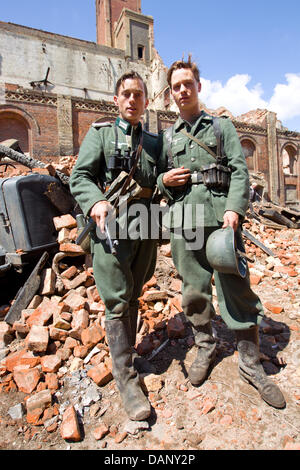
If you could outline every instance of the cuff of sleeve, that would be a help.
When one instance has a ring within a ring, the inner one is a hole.
[[[168,188],[164,185],[163,180],[164,173],[159,175],[157,181],[157,185],[159,189],[163,196],[170,200],[174,200],[174,198],[172,190]]]
[[[106,200],[105,196],[101,193],[98,195],[89,201],[89,202],[86,206],[83,211],[85,216],[87,217],[90,213],[91,210],[94,205],[98,202]]]

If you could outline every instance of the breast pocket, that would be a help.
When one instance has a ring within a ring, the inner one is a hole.
[[[153,157],[147,154],[143,154],[139,164],[138,167],[136,174],[137,178],[141,181],[138,183],[144,185],[148,186],[152,186],[155,184],[157,176],[157,172],[156,161]]]
[[[180,142],[174,143],[172,145],[172,155],[174,162],[174,166],[177,167],[181,166],[182,162],[182,158],[185,156],[186,152],[186,145],[184,141]]]

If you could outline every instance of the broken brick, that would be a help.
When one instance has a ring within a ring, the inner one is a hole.
[[[47,268],[42,271],[40,285],[39,294],[43,296],[46,295],[50,295],[54,294],[55,291],[56,275],[52,268]]]
[[[99,386],[103,386],[107,384],[113,378],[111,370],[110,370],[105,364],[101,363],[91,368],[88,371],[87,375]]]
[[[76,221],[73,216],[69,214],[64,214],[66,215],[58,216],[53,218],[53,222],[56,230],[59,231],[64,228],[68,228],[68,229],[76,227],[77,225]]]
[[[70,441],[77,442],[81,440],[81,436],[79,424],[76,411],[74,407],[75,406],[70,405],[64,412],[62,422],[60,428],[60,433],[63,439]]]
[[[89,347],[90,347],[94,346],[104,338],[105,334],[103,330],[100,325],[94,324],[89,327],[83,330],[81,336],[81,340],[83,344]]]
[[[40,372],[37,367],[33,368],[21,368],[22,366],[18,366],[14,368],[13,375],[14,380],[19,390],[25,393],[31,394],[37,385],[40,379]]]
[[[42,357],[41,360],[42,371],[45,372],[57,372],[61,364],[61,358],[57,355],[53,354],[51,355],[47,355]]]
[[[29,333],[26,338],[26,342],[27,346],[30,351],[39,352],[44,352],[47,350],[49,339],[49,335],[48,328],[43,326],[35,325],[33,325],[30,330]]]

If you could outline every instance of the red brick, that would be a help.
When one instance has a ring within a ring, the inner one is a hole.
[[[85,254],[84,250],[78,245],[77,245],[74,243],[63,243],[59,245],[59,250],[62,252],[68,252],[72,253]]]
[[[90,347],[94,346],[104,338],[105,334],[103,330],[100,325],[94,324],[87,328],[82,331],[81,338],[82,343],[87,346]]]
[[[87,288],[87,296],[89,301],[92,302],[100,302],[101,299],[96,286],[94,285]]]
[[[76,275],[78,270],[77,269],[75,266],[72,266],[70,267],[61,273],[61,277],[63,278],[70,279]]]
[[[40,357],[34,355],[31,351],[27,351],[26,349],[22,349],[22,350],[11,353],[7,356],[5,362],[5,366],[8,371],[12,372],[16,365],[29,365],[30,367],[34,367],[38,365],[40,362]]]
[[[107,384],[108,382],[112,380],[112,372],[105,364],[101,363],[89,369],[87,375],[99,386],[103,386]]]
[[[37,408],[27,413],[26,419],[28,423],[37,426],[39,426],[43,424],[43,421],[40,419],[43,413],[43,409],[41,408]]]
[[[74,347],[73,352],[74,357],[85,358],[87,355],[89,351],[89,347],[87,346],[79,345]]]
[[[45,376],[45,381],[46,385],[49,390],[56,390],[59,388],[59,384],[57,375],[54,373],[47,373]]]
[[[29,333],[26,338],[26,343],[29,350],[36,352],[46,352],[48,346],[49,336],[48,328],[43,326],[33,325],[31,328]]]
[[[49,334],[51,339],[56,340],[63,342],[65,341],[68,336],[68,331],[66,330],[61,329],[53,327],[54,326],[50,325],[49,330]]]
[[[53,302],[46,297],[45,296],[42,302],[27,319],[26,322],[30,327],[34,325],[44,326],[48,323],[49,323],[53,315],[57,314],[61,310],[55,302]]]
[[[63,417],[62,422],[60,428],[60,433],[63,439],[70,441],[77,442],[81,440],[81,435],[80,431],[79,424],[75,408],[71,405],[66,409],[66,410],[63,415]]]
[[[55,217],[53,218],[53,222],[55,227],[57,231],[61,230],[63,228],[73,228],[77,226],[76,221],[73,216],[69,214],[66,214],[61,216]]]
[[[46,389],[46,390],[41,391],[30,396],[26,399],[26,405],[27,413],[32,411],[37,408],[41,408],[44,410],[52,404],[52,395],[50,391],[51,390]]]
[[[271,302],[266,302],[264,305],[264,307],[274,314],[280,314],[285,309],[282,306],[270,303]]]
[[[94,429],[93,434],[95,439],[97,440],[101,440],[104,436],[108,434],[109,430],[109,429],[105,424],[101,424],[101,425]]]
[[[51,295],[55,293],[56,274],[55,273],[52,269],[53,268],[47,268],[42,271],[41,278],[40,286],[39,290],[39,294],[43,296],[46,295]]]
[[[78,274],[73,280],[63,279],[63,283],[66,289],[71,290],[71,289],[75,289],[86,282],[88,276],[86,272],[81,272],[83,273]]]
[[[45,372],[57,372],[57,371],[61,365],[61,359],[58,355],[52,354],[54,355],[47,355],[42,357],[41,359],[42,371]]]
[[[87,304],[87,299],[82,296],[75,291],[71,291],[64,299],[64,303],[72,310],[77,310],[84,309]]]
[[[59,244],[65,243],[69,243],[71,241],[70,238],[70,230],[66,228],[62,228],[59,232],[58,235],[57,240]]]
[[[171,338],[181,338],[185,337],[185,326],[182,321],[179,317],[174,317],[169,319],[167,326],[168,337]]]
[[[24,369],[20,369],[17,367],[23,367],[21,366],[16,366],[13,372],[13,377],[16,384],[19,390],[25,393],[31,394],[36,387],[40,379],[40,373],[38,369],[39,368]]]
[[[250,274],[250,284],[253,285],[257,285],[261,282],[262,278],[262,276],[255,274]]]
[[[24,323],[21,321],[15,321],[13,324],[13,330],[17,332],[18,333],[26,335],[28,334],[30,330],[29,326]]]

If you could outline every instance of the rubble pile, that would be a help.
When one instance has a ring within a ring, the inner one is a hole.
[[[102,416],[112,403],[103,400],[104,388],[113,384],[112,367],[105,331],[105,308],[95,284],[91,259],[75,242],[78,235],[76,221],[70,213],[52,219],[57,232],[58,252],[42,272],[40,285],[29,304],[20,313],[20,317],[11,324],[4,320],[14,302],[0,306],[0,392],[21,392],[24,398],[9,409],[11,419],[17,421],[26,418],[28,438],[41,427],[51,434],[57,430],[65,441],[79,442],[82,438],[82,419],[87,412],[92,416]],[[264,292],[264,304],[266,320],[263,326],[263,333],[271,348],[282,341],[286,341],[282,324],[276,327],[267,321],[269,316],[280,315],[285,312],[285,296],[292,300],[294,313],[286,312],[292,322],[288,327],[299,335],[300,327],[299,322],[300,248],[299,216],[296,212],[261,202],[252,204],[242,228],[252,236],[244,236],[246,252],[249,259],[250,283],[258,293]],[[193,345],[193,339],[181,314],[181,282],[172,261],[169,243],[158,246],[158,262],[154,276],[144,285],[140,301],[137,332],[136,349],[139,355],[151,359],[168,344],[184,344],[189,348]],[[141,376],[143,387],[153,407],[159,410],[160,405],[157,392],[165,389],[163,378],[154,372]],[[130,423],[136,427],[119,433],[115,425],[108,426],[102,422],[94,431],[94,438],[100,441],[108,434],[114,437],[116,443],[122,442],[128,434],[136,434],[139,429],[148,429],[148,423]],[[69,177],[76,159],[71,157],[62,157],[58,164],[51,163],[33,171],[54,176],[56,171]],[[9,177],[27,173],[20,169],[8,168]],[[218,309],[215,286],[212,280],[213,303],[218,314]],[[276,290],[282,293],[282,302],[274,301],[272,294]],[[268,362],[271,368],[272,349],[269,356],[263,354],[262,359]],[[181,381],[179,390],[186,392],[189,387]],[[70,390],[71,400],[65,400],[64,390]],[[214,325],[223,327],[222,320],[217,319]]]
[[[64,385],[66,378],[77,372],[87,380],[97,402],[98,387],[104,386],[112,380],[111,363],[105,333],[105,308],[96,288],[92,267],[88,267],[89,258],[75,242],[77,235],[76,220],[69,214],[54,218],[54,223],[58,232],[59,252],[54,259],[52,266],[45,269],[42,274],[39,292],[33,298],[27,308],[22,310],[20,319],[14,322],[12,326],[4,321],[0,321],[0,378],[0,391],[6,392],[16,390],[26,393],[24,408],[28,423],[35,425],[45,424],[51,433],[59,424],[59,412],[51,397]],[[168,338],[179,338],[185,336],[185,326],[178,315],[181,310],[180,281],[173,278],[169,292],[159,289],[155,275],[144,287],[140,302],[139,328],[136,347],[137,351],[140,355],[147,355],[160,346]],[[8,312],[8,306],[2,306],[0,310],[1,318]],[[73,420],[75,415],[69,409],[66,420]],[[68,433],[62,424],[62,434],[65,439]],[[62,261],[62,257],[66,257],[69,263]],[[163,247],[166,254],[169,248]]]
[[[81,440],[77,412],[96,405],[101,397],[101,388],[112,380],[111,362],[105,334],[105,307],[97,291],[89,258],[74,241],[77,235],[76,220],[68,214],[54,219],[58,234],[60,261],[44,270],[39,291],[34,297],[26,309],[22,310],[20,319],[11,326],[2,320],[0,324],[1,357],[0,368],[0,391],[7,392],[15,390],[25,393],[24,402],[15,406],[10,411],[13,417],[26,414],[27,423],[34,426],[44,426],[51,433],[59,427],[62,437],[67,440]],[[270,256],[249,240],[245,242],[247,254],[255,262],[249,263],[251,284],[255,286],[267,283],[293,295],[297,303],[296,293],[300,283],[300,272],[299,231],[291,229],[277,230],[263,226],[254,220],[248,221],[243,225],[270,250],[274,250],[275,256]],[[184,338],[186,334],[186,326],[180,315],[181,309],[181,282],[174,274],[169,279],[168,287],[161,289],[155,275],[144,287],[141,298],[136,347],[138,354],[147,357],[157,351],[169,340]],[[68,383],[82,387],[76,413],[73,404],[59,406],[59,390]],[[278,314],[284,310],[284,305],[273,304],[271,300],[265,304],[266,313]],[[160,255],[172,264],[169,244],[159,247]],[[7,312],[7,305],[0,308],[2,319]],[[156,377],[154,373],[149,375],[151,384]],[[194,342],[189,336],[189,346]]]

